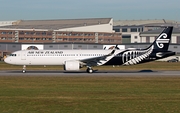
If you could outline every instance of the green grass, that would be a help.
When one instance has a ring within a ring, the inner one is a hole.
[[[70,76],[66,77],[50,76],[4,76],[0,75],[0,112],[3,113],[178,113],[180,110],[180,77],[176,76],[156,77],[143,76],[127,77],[97,77],[93,76],[85,77]],[[95,69],[104,70],[180,70],[180,63],[154,62],[143,64],[132,66],[122,66],[113,68],[112,66],[107,66],[95,67]],[[45,68],[42,66],[28,66],[26,70],[63,70],[62,66],[48,66]],[[18,66],[10,65],[0,62],[0,70],[21,70],[23,66]]]
[[[22,77],[0,76],[0,111],[3,113],[178,113],[180,110],[180,77],[121,77],[49,77],[26,77]]]

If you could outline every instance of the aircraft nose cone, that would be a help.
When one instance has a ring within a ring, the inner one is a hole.
[[[5,58],[4,61],[5,62],[9,64],[11,60],[9,58]]]

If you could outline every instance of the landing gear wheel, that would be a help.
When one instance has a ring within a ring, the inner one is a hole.
[[[26,73],[26,70],[22,70],[23,73]]]
[[[22,73],[26,73],[26,65],[24,65],[23,68]]]
[[[86,71],[88,72],[86,73],[93,73],[93,69],[89,67],[88,67]]]

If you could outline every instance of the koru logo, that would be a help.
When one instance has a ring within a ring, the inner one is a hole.
[[[167,34],[165,33],[163,33],[157,38],[156,43],[159,48],[163,48],[164,47],[164,43],[169,43],[169,40],[171,39],[165,39],[167,38]]]

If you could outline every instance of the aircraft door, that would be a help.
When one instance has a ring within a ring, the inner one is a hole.
[[[26,53],[27,52],[23,51],[21,53],[21,60],[26,60]]]

